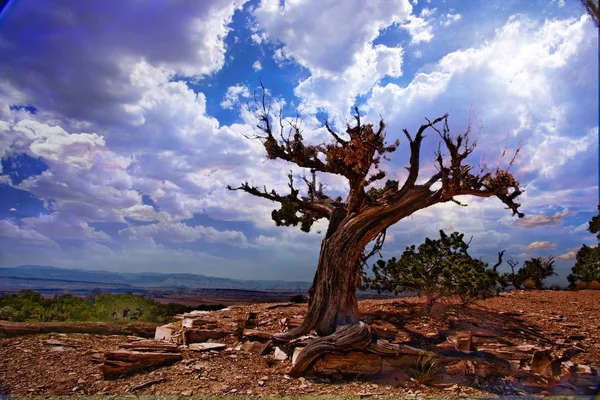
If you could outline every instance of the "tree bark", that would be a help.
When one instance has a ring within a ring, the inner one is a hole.
[[[275,340],[282,341],[287,341],[307,333],[314,328],[321,337],[335,333],[336,327],[359,322],[358,307],[356,296],[356,290],[360,282],[360,258],[365,245],[361,245],[362,239],[355,228],[342,226],[323,240],[316,274],[309,292],[309,304],[307,313],[305,318],[300,326],[287,332],[275,335]]]

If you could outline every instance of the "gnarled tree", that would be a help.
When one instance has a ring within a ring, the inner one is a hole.
[[[317,269],[309,294],[308,310],[302,325],[288,332],[275,335],[273,340],[288,341],[314,330],[321,336],[334,335],[321,340],[317,339],[303,351],[293,372],[298,375],[320,349],[333,351],[354,346],[359,347],[368,345],[371,332],[360,320],[355,292],[360,283],[361,267],[370,254],[366,254],[365,247],[375,240],[374,250],[381,248],[387,230],[390,226],[420,210],[436,204],[450,201],[460,204],[454,197],[464,195],[483,197],[498,197],[515,215],[522,216],[515,201],[521,193],[518,182],[506,168],[476,173],[465,161],[475,148],[475,141],[471,140],[470,129],[458,135],[450,135],[447,114],[421,125],[413,136],[406,129],[402,130],[410,148],[408,176],[401,186],[398,181],[388,180],[382,189],[369,189],[370,185],[387,177],[379,167],[381,160],[398,148],[399,140],[386,145],[384,120],[377,125],[363,123],[359,110],[355,107],[355,125],[346,127],[346,135],[339,134],[327,123],[323,124],[331,136],[331,142],[315,145],[307,145],[297,124],[291,123],[286,134],[280,112],[278,121],[272,114],[262,86],[262,98],[255,102],[261,134],[254,137],[262,142],[269,159],[281,159],[318,173],[336,174],[346,178],[349,185],[349,192],[345,199],[328,197],[313,181],[307,180],[309,196],[301,196],[290,173],[288,194],[258,188],[245,183],[238,187],[227,186],[231,190],[240,190],[281,204],[281,209],[273,211],[272,216],[277,225],[300,226],[306,232],[317,219],[325,218],[330,222],[321,246]],[[421,144],[429,128],[437,133],[441,139],[436,155],[437,172],[420,183],[419,177]]]

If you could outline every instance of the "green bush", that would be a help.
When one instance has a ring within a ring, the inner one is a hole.
[[[426,307],[428,312],[436,299],[443,296],[458,295],[465,302],[475,298],[486,297],[495,294],[498,289],[498,280],[499,274],[493,269],[487,269],[488,265],[481,260],[473,259],[467,252],[469,245],[463,240],[464,234],[454,232],[449,236],[440,230],[441,239],[435,240],[427,238],[417,249],[415,245],[406,248],[400,259],[392,258],[387,261],[379,260],[373,266],[373,277],[363,276],[363,287],[379,291],[389,291],[397,294],[401,292],[416,292],[427,297]]]
[[[117,321],[126,322],[133,321],[156,322],[163,322],[171,320],[174,315],[191,311],[197,309],[207,309],[211,310],[222,309],[224,305],[200,305],[196,307],[191,307],[179,304],[161,304],[152,299],[129,292],[121,294],[111,294],[95,292],[85,298],[68,295],[56,296],[51,299],[44,299],[40,294],[30,290],[25,290],[15,295],[0,296],[0,319],[17,322],[36,321],[42,322],[59,321]]]

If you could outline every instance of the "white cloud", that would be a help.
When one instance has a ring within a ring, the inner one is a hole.
[[[524,227],[528,228],[532,228],[544,226],[549,226],[558,225],[562,224],[564,217],[575,215],[575,212],[564,211],[562,212],[557,212],[550,216],[543,214],[524,216],[526,217],[515,220],[511,225]]]
[[[462,18],[462,15],[457,13],[453,14],[454,13],[449,13],[443,16],[443,18],[442,23],[441,21],[442,26],[447,27],[454,23],[458,21]]]
[[[228,87],[227,91],[224,97],[224,99],[220,104],[222,108],[227,109],[232,109],[234,105],[239,104],[240,98],[246,98],[246,99],[250,97],[250,92],[247,86],[242,84],[238,84],[233,86]]]
[[[135,241],[144,240],[149,238],[156,239],[163,239],[174,243],[193,242],[200,240],[211,243],[224,243],[242,246],[246,246],[248,240],[242,232],[227,230],[229,231],[218,231],[212,227],[196,226],[189,226],[182,223],[158,223],[154,224],[131,227],[119,231],[119,236]]]
[[[25,227],[20,227],[6,220],[0,220],[0,239],[5,240],[14,240],[22,244],[46,247],[58,247],[57,243],[48,237],[32,229]]]
[[[274,58],[279,65],[285,58],[293,60],[310,71],[311,76],[300,83],[295,92],[302,100],[304,112],[311,112],[318,108],[325,109],[333,114],[346,109],[353,104],[355,96],[366,93],[375,82],[387,75],[396,77],[401,75],[402,55],[402,48],[388,48],[382,45],[374,46],[373,41],[383,29],[405,21],[413,8],[407,0],[386,0],[365,3],[357,0],[341,2],[330,0],[321,3],[301,2],[288,2],[281,6],[279,0],[264,0],[253,12],[259,27],[268,35],[271,42],[280,43],[284,46],[275,52]]]
[[[260,61],[258,60],[256,60],[252,65],[253,70],[256,72],[261,71],[262,69],[262,65]]]
[[[569,251],[569,252],[562,254],[556,257],[556,260],[563,261],[573,260],[576,259],[577,251]]]
[[[545,250],[552,249],[556,248],[556,244],[552,243],[548,241],[537,241],[530,243],[526,248],[526,250]]]

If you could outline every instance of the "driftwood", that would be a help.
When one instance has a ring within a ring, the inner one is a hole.
[[[132,335],[150,338],[154,336],[156,326],[155,324],[139,322],[131,323],[113,323],[91,322],[59,322],[21,323],[4,321],[0,321],[0,337],[11,337],[31,334],[50,333],[77,333],[103,335]]]
[[[151,352],[140,352],[123,350],[121,351],[114,351],[105,353],[105,360],[101,368],[103,374],[105,379],[113,379],[138,372],[151,370],[163,366],[170,365],[182,359],[181,353]]]
[[[306,348],[300,353],[295,363],[290,372],[290,376],[299,377],[305,372],[318,357],[326,353],[347,351],[357,349],[363,349],[369,346],[372,340],[372,333],[369,326],[362,321],[356,324],[342,326],[331,335],[317,338],[310,342]]]
[[[167,342],[163,341],[153,340],[142,340],[138,341],[120,344],[119,347],[125,349],[132,351],[151,352],[179,352],[177,344]]]
[[[158,379],[157,379],[145,382],[141,384],[136,385],[129,388],[128,391],[131,392],[150,386],[156,384],[161,383],[166,381],[166,378],[160,378]]]

